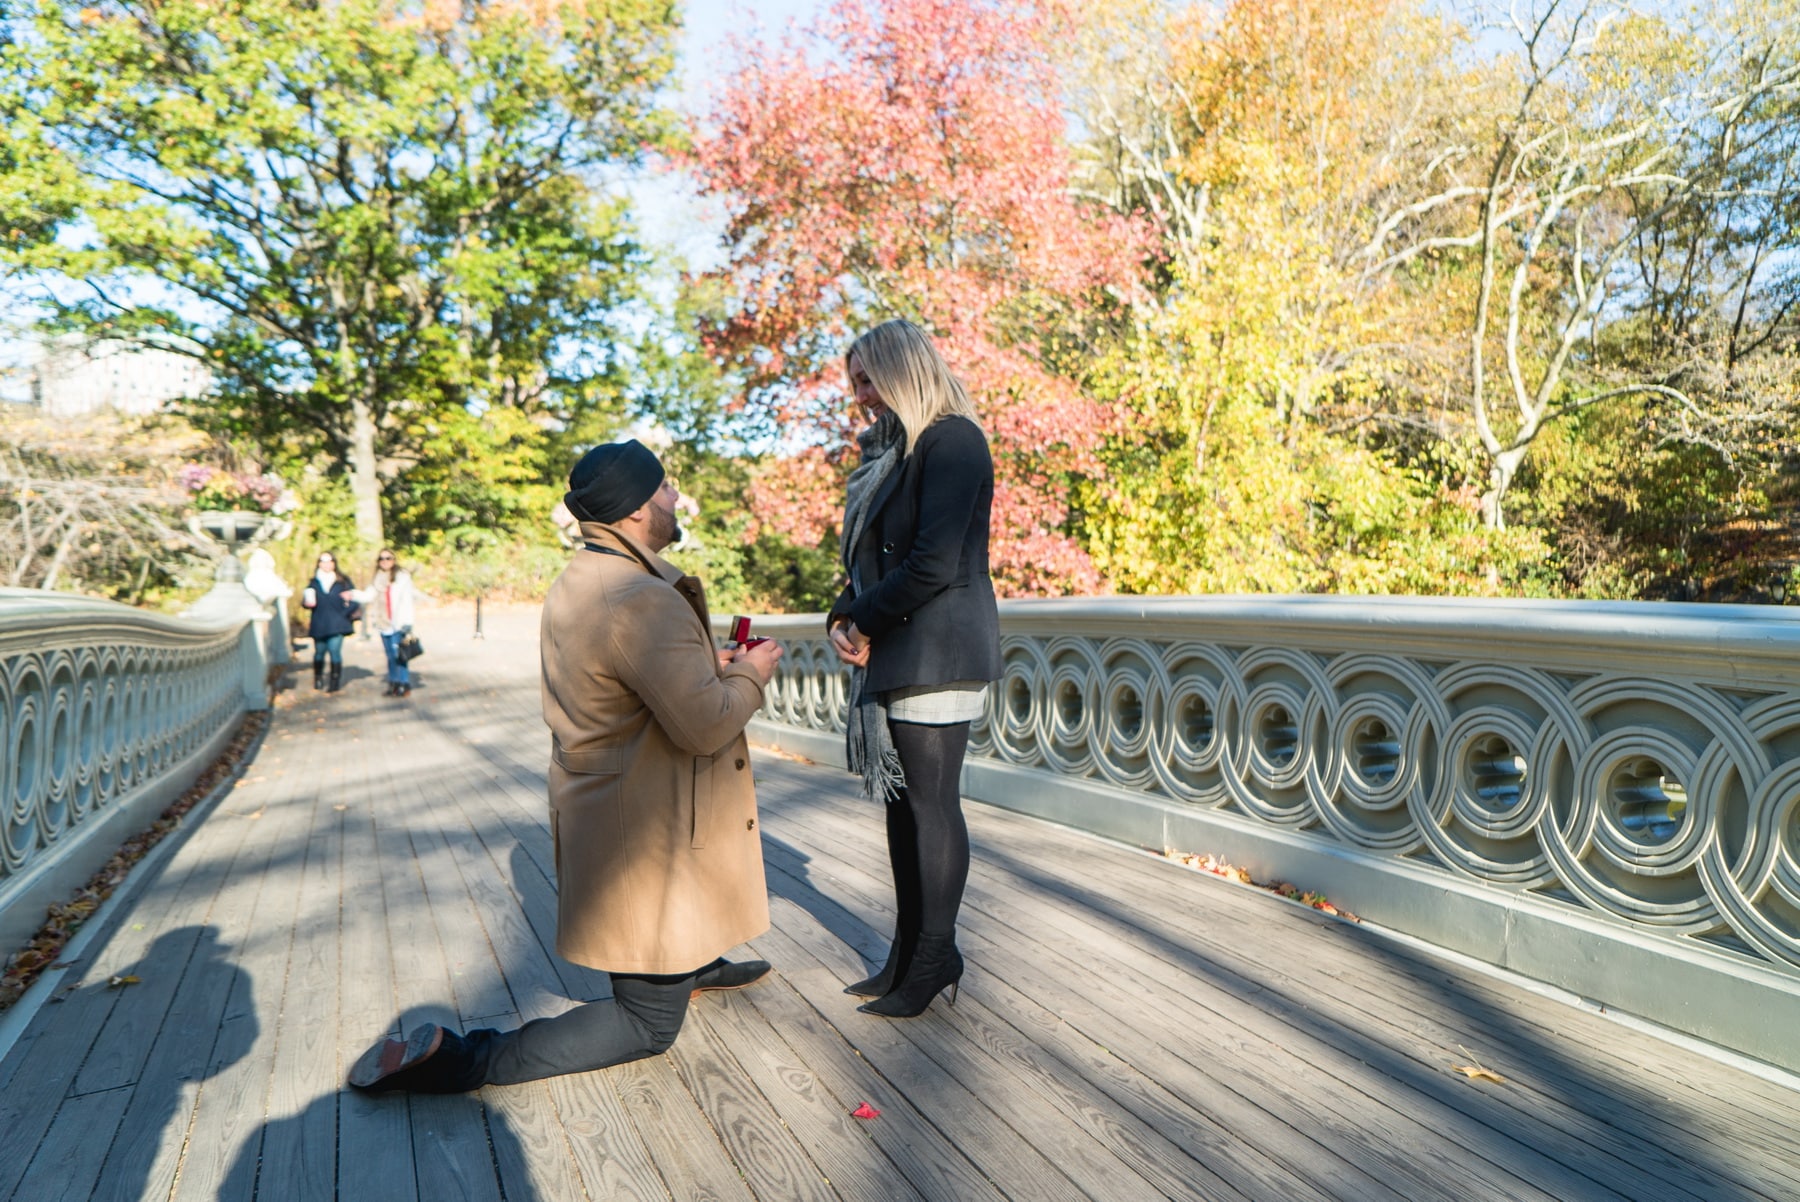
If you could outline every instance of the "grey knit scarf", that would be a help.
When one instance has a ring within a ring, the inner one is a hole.
[[[890,803],[905,784],[899,758],[891,740],[886,709],[877,695],[866,691],[867,669],[852,668],[846,728],[847,765],[850,771],[862,775],[865,796]],[[840,536],[840,553],[851,582],[853,595],[860,595],[871,582],[860,578],[854,550],[867,522],[869,507],[878,489],[903,458],[905,428],[890,410],[857,437],[863,458],[848,480],[845,515]]]

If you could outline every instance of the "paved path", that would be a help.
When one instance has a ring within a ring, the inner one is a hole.
[[[427,613],[420,687],[406,703],[380,698],[380,646],[352,642],[343,694],[288,691],[239,786],[153,865],[55,1004],[45,1006],[0,1065],[0,1199],[375,1199],[995,1199],[1789,1199],[1800,1197],[1800,1093],[1285,902],[1033,820],[971,806],[976,858],[962,940],[970,965],[959,1002],[907,1023],[865,1017],[841,991],[886,946],[888,892],[879,823],[841,772],[763,755],[757,766],[775,928],[748,948],[778,970],[753,990],[701,998],[670,1055],[604,1072],[453,1098],[361,1097],[340,1084],[356,1053],[399,1023],[513,1024],[605,993],[606,978],[553,958],[554,886],[543,800],[547,737],[538,715],[534,613],[489,610],[486,640],[472,641],[467,610]],[[1504,1080],[1472,1080],[1454,1067],[1479,1063]],[[849,1116],[864,1101],[882,1112],[866,1122]]]

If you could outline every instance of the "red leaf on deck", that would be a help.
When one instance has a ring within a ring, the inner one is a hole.
[[[867,1103],[863,1102],[852,1112],[852,1116],[861,1119],[872,1119],[879,1116],[880,1111],[872,1107]]]

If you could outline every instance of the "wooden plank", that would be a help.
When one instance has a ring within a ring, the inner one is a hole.
[[[335,981],[290,991],[284,999],[274,1061],[271,1097],[260,1145],[245,1142],[244,1153],[256,1146],[261,1188],[255,1193],[243,1192],[241,1176],[234,1176],[218,1197],[319,1199],[335,1197],[337,1186],[337,1093],[338,1055]]]
[[[795,987],[791,974],[817,966],[817,962],[778,925],[755,941],[770,963],[782,964],[779,974],[740,995],[802,1056],[807,1066],[848,1111],[867,1101],[883,1114],[878,1120],[861,1128],[910,1186],[927,1198],[1003,1198],[967,1155],[905,1097],[889,1087],[825,1017],[810,998]]]
[[[71,1096],[57,1110],[47,1136],[35,1146],[35,1152],[11,1197],[19,1202],[86,1202],[95,1195],[95,1183],[103,1162],[94,1149],[110,1143],[131,1096],[129,1086],[111,1090]]]
[[[1404,1143],[1407,1132],[1428,1143],[1435,1139],[1431,1132],[1407,1117],[1384,1114],[1369,1120],[1370,1100],[1356,1091],[1352,1081],[1321,1082],[1312,1064],[1277,1050],[1297,1034],[1245,1007],[1230,1025],[1246,1035],[1234,1052],[1240,1057],[1261,1050],[1274,1060],[1247,1073],[1217,1074],[1197,1096],[1216,1106],[1220,1097],[1236,1094],[1250,1105],[1235,1112],[1231,1125],[1248,1138],[1286,1141],[1290,1129],[1304,1132],[1343,1161],[1336,1170],[1314,1177],[1314,1189],[1342,1190],[1335,1181],[1348,1165],[1361,1165],[1364,1189],[1385,1193],[1387,1181],[1409,1181],[1412,1196],[1456,1197],[1469,1183],[1454,1179],[1435,1162],[1417,1157]],[[1106,1046],[1119,1046],[1118,1016],[1137,1012],[1139,1025],[1149,1021],[1141,990],[1119,987],[1123,965],[1109,964],[1114,952],[1104,941],[1094,940],[1077,964],[1070,956],[1060,983],[1051,982],[1052,991],[1063,993],[1057,1007],[1068,1017],[1066,995],[1099,992],[1110,1001],[1091,1016],[1096,1025],[1089,1037]],[[1193,1034],[1179,1026],[1165,1027],[1141,1044],[1139,1054],[1155,1061],[1163,1048],[1158,1074],[1174,1071],[1181,1060],[1200,1077],[1213,1076],[1214,1056],[1195,1057],[1185,1054],[1197,1035],[1214,1039],[1218,1015],[1195,1015],[1200,1021]],[[1014,922],[1037,901],[1027,894],[986,897],[978,875],[971,880],[970,912],[1009,915]],[[1068,941],[1061,934],[1020,931],[995,945],[1056,948]],[[804,836],[818,841],[805,845],[820,850],[835,819],[812,812]],[[1528,1197],[1529,1188],[1502,1173],[1489,1186]],[[1290,1164],[1309,1165],[1313,1159],[1289,1150],[1272,1158]],[[969,939],[981,938],[982,925],[966,923]],[[1479,1163],[1458,1168],[1480,1179]],[[1285,1086],[1289,1081],[1306,1081],[1305,1089]],[[1092,973],[1091,965],[1108,965],[1106,972]],[[1180,1007],[1184,1000],[1171,995],[1170,1005]],[[829,845],[841,848],[847,840],[838,838]],[[1176,991],[1155,988],[1153,995]]]
[[[383,838],[391,849],[397,841],[386,834],[392,802],[392,780],[375,745],[357,744],[347,750],[353,767],[351,786],[336,798],[321,798],[335,814],[341,834],[337,937],[339,1029],[335,1072],[337,1119],[336,1178],[339,1202],[413,1202],[420,1196],[411,1157],[411,1116],[404,1097],[365,1094],[342,1083],[349,1066],[374,1040],[399,1031],[394,943],[408,938],[412,930],[406,918],[389,912],[388,875],[401,876],[411,869],[404,863],[383,864]],[[404,896],[397,884],[394,896]]]
[[[560,1076],[545,1082],[589,1198],[613,1202],[651,1202],[672,1197],[625,1109],[614,1086],[613,1070]]]
[[[933,1087],[945,1080],[956,1082],[1016,1140],[1021,1140],[1075,1187],[1090,1196],[1156,1196],[1163,1189],[1142,1177],[1130,1162],[1116,1154],[1116,1142],[1097,1138],[1095,1130],[1072,1120],[1067,1108],[1044,1104],[1048,1099],[1034,1087],[1042,1083],[1019,1074],[1017,1061],[993,1057],[968,1031],[966,1017],[941,1001],[930,1022],[899,1022],[857,1014],[854,999],[843,999],[836,1014],[827,1010],[849,1042],[894,1081],[906,1079]],[[1036,1165],[1007,1166],[999,1181],[1027,1183],[1031,1196],[1039,1196],[1040,1185],[1025,1173],[1038,1169]],[[928,1114],[957,1114],[959,1131],[967,1120],[962,1105],[947,1109],[942,1101],[919,1106]],[[1058,1087],[1053,1097],[1066,1101],[1074,1092]],[[1054,1178],[1043,1189],[1046,1194],[1063,1188]],[[816,972],[813,981],[835,979],[824,972]]]
[[[269,847],[268,861],[255,882],[255,901],[246,911],[222,917],[232,925],[221,930],[238,970],[206,1079],[201,1088],[173,1197],[231,1202],[253,1198],[252,1191],[233,1196],[222,1188],[228,1180],[237,1188],[249,1184],[233,1162],[260,1158],[282,1018],[282,1002],[313,807],[285,786],[270,790],[266,781],[247,789],[262,815],[251,837]]]
[[[454,870],[432,830],[437,820],[431,798],[418,788],[417,777],[430,755],[416,751],[405,756],[383,753],[376,775],[382,783],[377,811],[377,844],[400,1014],[399,1028],[408,1032],[423,1022],[435,1022],[458,1031],[466,1029],[457,1005],[451,965],[462,962],[468,952],[446,946],[446,924],[456,930],[458,905],[467,908]],[[486,1112],[476,1095],[441,1097],[414,1095],[379,1098],[391,1106],[407,1106],[419,1197],[436,1201],[441,1198],[485,1198],[498,1192],[498,1179],[491,1155]],[[428,860],[419,853],[436,848],[437,856]]]
[[[636,1133],[675,1199],[709,1202],[752,1198],[744,1178],[691,1096],[683,1086],[673,1065],[664,1057],[653,1057],[607,1069]]]
[[[139,976],[140,984],[132,987],[131,1005],[111,1007],[84,1057],[69,1059],[81,1067],[71,1088],[77,1093],[107,1090],[137,1082],[180,978],[179,971],[161,971],[161,965],[184,965],[201,932],[193,917],[207,914],[255,827],[247,816],[255,811],[254,801],[241,789],[234,789],[190,837],[175,858],[181,869],[171,889],[149,888],[134,907],[135,920],[125,924],[98,950],[82,978],[103,984],[115,976]]]
[[[501,1196],[484,1106],[477,1094],[447,1095],[411,1094],[405,1099],[411,1115],[412,1149],[420,1196],[435,1202],[500,1202]]]
[[[534,1082],[516,1086],[484,1089],[480,1095],[486,1108],[495,1164],[500,1184],[507,1199],[581,1199],[585,1192],[581,1174],[546,1083]]]
[[[1289,1199],[1394,1198],[1394,1192],[1314,1142],[1302,1129],[1270,1124],[1267,1115],[1223,1086],[1177,1061],[1175,1079],[1168,1082],[1169,1058],[1155,1042],[1137,1037],[1120,1025],[1089,1038],[1108,1049],[1127,1044],[1149,1055],[1168,1102],[1148,1113],[1161,1115],[1165,1137],[1185,1139],[1191,1146],[1212,1151],[1210,1159],[1187,1158],[1207,1167],[1199,1176],[1218,1178],[1219,1185],[1208,1197],[1238,1194]],[[836,930],[825,928],[807,938],[807,950],[824,965],[832,980],[842,981],[855,972],[855,965]],[[786,915],[792,903],[778,884],[782,898],[773,904]],[[780,925],[784,932],[805,924],[785,916]],[[1086,1003],[1080,998],[1060,1002],[1059,1007],[1081,1009]],[[777,869],[777,875],[790,887],[794,878]],[[1206,1098],[1203,1107],[1189,1100],[1196,1096]],[[1191,1087],[1188,1098],[1181,1095],[1183,1085]],[[817,915],[822,907],[809,907],[806,912]]]
[[[541,946],[524,923],[515,900],[486,851],[461,800],[458,768],[467,754],[439,737],[422,736],[406,711],[390,709],[378,716],[376,727],[385,745],[411,741],[413,754],[424,754],[437,766],[442,785],[435,798],[436,832],[448,862],[433,892],[433,914],[442,922],[449,915],[447,940],[479,943],[495,964],[490,982],[474,983],[458,997],[465,1031],[472,1026],[516,1027],[522,1019],[560,1013],[569,1007]],[[573,1197],[579,1192],[579,1171],[560,1128],[550,1094],[540,1083],[486,1091],[482,1094],[497,1175],[509,1194],[527,1196],[535,1183],[547,1197]],[[468,996],[477,997],[473,1009],[503,1003],[504,1009],[471,1016]],[[528,996],[531,1012],[521,1015],[513,1010],[513,997]],[[521,979],[538,987],[526,991],[514,983]]]
[[[268,1112],[260,1150],[259,1181],[275,1184],[300,1199],[336,1197],[338,1094],[341,1070],[339,992],[339,900],[342,874],[343,812],[325,799],[309,798],[310,823],[283,994]],[[246,1196],[238,1183],[227,1181],[234,1196]],[[298,775],[282,772],[271,764],[271,776]],[[263,1196],[272,1198],[274,1190],[264,1189]]]
[[[903,1029],[910,1024],[855,1014],[856,1000],[843,995],[841,982],[817,961],[810,943],[809,922],[778,891],[771,899],[772,915],[778,915],[774,932],[761,938],[764,943],[787,941],[799,954],[783,958],[782,978],[800,992],[838,1036],[877,1076],[864,1079],[863,1089],[882,1093],[891,1105],[899,1099],[930,1121],[942,1122],[955,1115],[951,1136],[959,1152],[973,1162],[981,1176],[1004,1183],[1006,1190],[1034,1198],[1079,1197],[1082,1192],[1057,1165],[1023,1139],[989,1107],[986,1087],[980,1095],[946,1074],[908,1040]],[[936,1195],[915,1180],[915,1187],[928,1196]],[[889,1109],[875,1101],[876,1109]]]
[[[145,967],[147,972],[180,974],[176,993],[157,1030],[137,1085],[96,1186],[97,1195],[112,1197],[169,1196],[177,1179],[203,1082],[220,1067],[240,1059],[250,1050],[243,1041],[254,1039],[255,1015],[242,1013],[250,994],[234,959],[234,944],[244,940],[260,884],[269,867],[274,843],[258,836],[252,811],[234,810],[240,825],[248,825],[222,886],[203,911],[196,905],[185,920],[199,927],[201,935],[184,965],[168,962]],[[230,821],[213,827],[224,840]],[[212,840],[196,839],[197,850]]]
[[[429,820],[408,824],[413,856],[430,913],[460,1022],[458,1029],[490,1025],[489,1018],[515,1013],[515,1002],[506,989],[504,972],[473,905],[465,882],[448,845],[447,818],[456,812],[440,798],[427,795],[415,778],[396,783],[413,804],[408,808]]]
[[[690,1021],[677,1047],[698,1038],[708,1049],[701,1055],[734,1059],[746,1079],[768,1100],[780,1125],[790,1131],[825,1183],[840,1196],[853,1199],[881,1197],[896,1200],[921,1197],[868,1134],[868,1124],[850,1117],[857,1103],[833,1094],[802,1052],[795,1050],[784,1033],[755,1007],[748,994],[723,998],[702,997],[695,1005],[704,1021]],[[779,987],[777,980],[767,979],[753,988],[760,997]],[[752,1186],[760,1196],[770,1196],[759,1175],[752,1175]]]
[[[1428,1021],[1459,1035],[1461,1043],[1484,1044],[1493,1030],[1469,1015],[1504,1013],[1521,1037],[1494,1046],[1497,1055],[1509,1048],[1553,1041],[1563,1049],[1557,1057],[1529,1057],[1514,1079],[1538,1085],[1550,1097],[1565,1097],[1597,1077],[1641,1094],[1646,1117],[1662,1123],[1672,1136],[1686,1131],[1712,1138],[1754,1137],[1754,1143],[1794,1144],[1800,1129],[1800,1093],[1596,1015],[1527,993],[1516,987],[1384,939],[1361,927],[1300,913],[1298,921],[1278,915],[1292,908],[1281,904],[1271,911],[1267,895],[1202,876],[1209,917],[1222,911],[1237,911],[1240,922],[1261,922],[1262,939],[1272,958],[1291,962],[1302,953],[1318,959],[1318,938],[1356,944],[1317,966],[1348,990],[1366,990],[1399,1022]],[[980,807],[989,822],[1004,828],[991,841],[1032,854],[1043,847],[1065,866],[1073,850],[1059,831],[1022,815]],[[1169,872],[1186,872],[1159,858],[1107,845],[1108,876],[1156,891],[1170,886]],[[1724,1120],[1713,1112],[1713,1100],[1725,1090],[1746,1099],[1745,1114]],[[1639,1085],[1646,1049],[1654,1049],[1656,1080],[1648,1089]],[[1365,966],[1372,956],[1406,970],[1398,974]],[[1692,1109],[1672,1116],[1668,1107],[1682,1103],[1684,1093]],[[1717,1129],[1694,1132],[1694,1123],[1719,1123]],[[1800,1156],[1777,1154],[1781,1164],[1794,1164]],[[1205,936],[1217,943],[1217,929],[1211,922]],[[1309,945],[1297,950],[1296,938]]]
[[[1572,1083],[1566,1077],[1535,1092],[1509,1089],[1483,1093],[1471,1091],[1447,1070],[1461,1049],[1420,1039],[1418,1017],[1403,1009],[1397,1011],[1389,999],[1407,984],[1409,960],[1397,964],[1399,971],[1368,979],[1348,997],[1314,986],[1310,1010],[1333,1012],[1347,1031],[1363,1031],[1408,1054],[1436,1076],[1434,1097],[1498,1131],[1520,1126],[1538,1131],[1530,1143],[1545,1150],[1560,1149],[1571,1167],[1588,1166],[1602,1180],[1705,1198],[1717,1185],[1718,1172],[1751,1188],[1773,1189],[1778,1197],[1786,1186],[1739,1163],[1712,1165],[1710,1150],[1675,1130],[1644,1149],[1642,1129],[1630,1119],[1636,1108],[1620,1105],[1618,1077],[1586,1082],[1584,1106],[1567,1096]],[[1318,947],[1317,933],[1344,931],[1344,924],[1271,902],[1276,911],[1262,947],[1270,949],[1254,961],[1204,935],[1192,935],[1191,942],[1220,972],[1256,972],[1279,979],[1284,990],[1304,987],[1304,982],[1277,966],[1298,962],[1304,954],[1314,966],[1331,955]],[[1496,1035],[1510,1029],[1516,1010],[1552,1004],[1521,991],[1512,1006],[1488,1011],[1491,1026],[1478,1047],[1497,1046]],[[1151,939],[1170,940],[1182,932],[1162,914],[1145,911],[1140,923]],[[1281,927],[1297,923],[1316,934],[1309,943],[1289,949],[1271,947]],[[1439,1002],[1438,1011],[1483,1012],[1470,998],[1454,996],[1449,1005]],[[1531,1056],[1515,1051],[1504,1063],[1560,1059],[1560,1055],[1546,1056],[1541,1048]],[[1617,1128],[1608,1122],[1608,1112],[1626,1114],[1627,1124]],[[1092,907],[1081,897],[1070,912],[1091,912]],[[1686,1155],[1676,1152],[1686,1143],[1691,1149]]]
[[[753,1195],[763,1199],[833,1200],[839,1195],[782,1121],[778,1112],[753,1086],[734,1054],[708,1022],[708,1012],[730,1006],[732,999],[704,999],[723,1002],[723,1007],[691,1007],[679,1039],[666,1055],[745,1178]]]

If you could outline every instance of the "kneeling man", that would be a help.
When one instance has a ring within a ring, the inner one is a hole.
[[[772,640],[727,652],[714,651],[703,587],[658,555],[678,538],[677,491],[652,452],[636,441],[594,447],[574,467],[565,504],[579,520],[584,545],[550,590],[541,619],[543,710],[553,735],[548,794],[559,891],[557,952],[570,961],[609,972],[614,995],[511,1031],[475,1030],[460,1035],[430,1023],[370,1048],[351,1069],[350,1084],[373,1091],[459,1092],[605,1067],[661,1053],[674,1043],[693,995],[748,985],[770,970],[766,961],[728,963],[719,954],[769,929],[768,908],[745,726],[761,703],[782,651]]]

